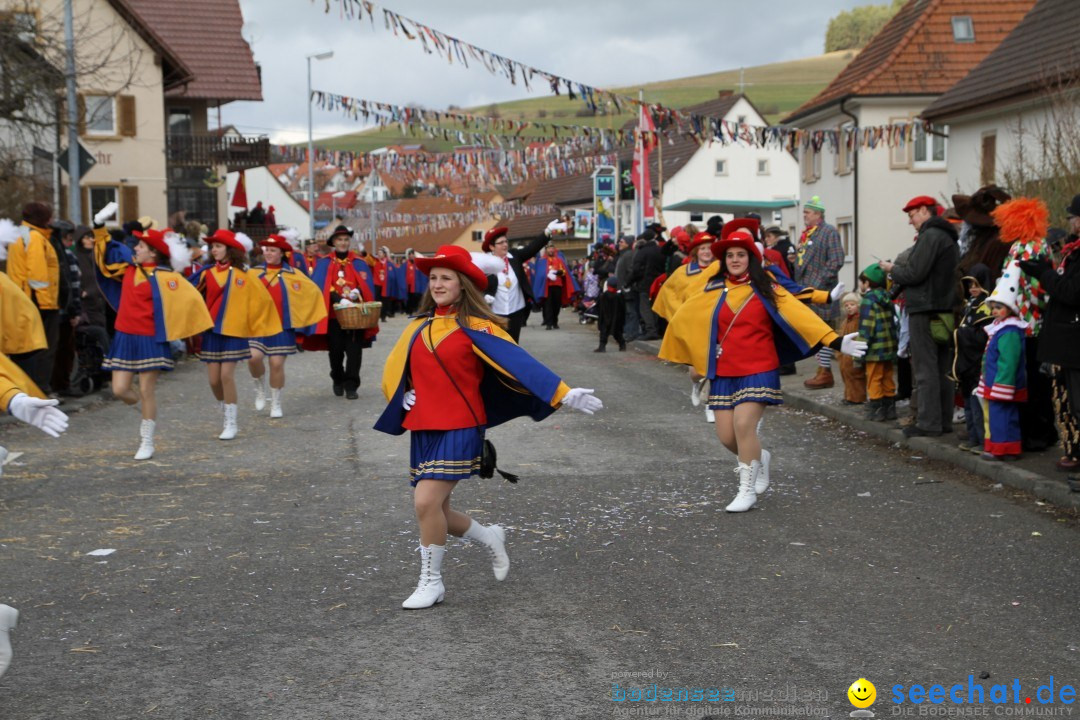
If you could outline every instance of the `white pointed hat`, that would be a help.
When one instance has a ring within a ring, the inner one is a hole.
[[[987,302],[994,302],[1004,305],[1009,308],[1015,313],[1019,313],[1017,300],[1021,271],[1017,261],[1012,261],[1007,266],[1004,272],[997,282],[993,291],[987,299]]]

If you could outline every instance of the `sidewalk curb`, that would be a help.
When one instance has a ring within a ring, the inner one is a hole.
[[[825,416],[865,433],[884,439],[897,447],[908,448],[926,458],[946,462],[1009,487],[1023,490],[1063,508],[1080,509],[1080,493],[1071,492],[1063,477],[1053,478],[1002,462],[985,461],[975,454],[961,450],[950,444],[951,434],[944,439],[920,437],[905,438],[900,428],[890,423],[870,422],[861,417],[861,410],[852,410],[818,401],[808,392],[801,388],[801,376],[787,376],[782,379],[784,402],[787,406]],[[659,343],[636,340],[629,344],[637,351],[656,356],[659,351]]]

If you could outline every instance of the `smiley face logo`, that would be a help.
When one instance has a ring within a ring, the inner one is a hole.
[[[876,689],[874,685],[864,678],[860,678],[852,683],[847,692],[848,699],[854,707],[862,709],[866,708],[873,704],[876,699]]]

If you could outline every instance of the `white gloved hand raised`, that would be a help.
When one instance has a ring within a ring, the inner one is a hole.
[[[59,404],[58,400],[44,400],[31,397],[23,393],[19,393],[10,400],[8,408],[9,413],[18,419],[41,430],[52,437],[57,437],[68,428],[68,416],[54,406]]]
[[[842,280],[830,291],[829,298],[830,302],[836,302],[844,294],[846,287]]]
[[[858,333],[851,333],[842,337],[841,352],[855,358],[859,358],[864,356],[868,346],[866,341],[856,340]]]
[[[108,220],[114,217],[118,209],[118,204],[115,202],[110,202],[105,206],[94,216],[93,221],[96,226],[101,226]]]
[[[416,400],[416,394],[415,390],[409,389],[404,395],[402,403],[403,408],[407,411],[411,409],[414,405]]]
[[[360,291],[354,287],[348,294],[348,299],[353,300],[351,301],[356,301],[360,299],[361,295]]]
[[[495,296],[485,294],[484,299],[487,304],[491,305],[495,302],[496,298]]]
[[[558,277],[555,271],[548,271],[547,276],[548,280],[553,281],[557,281]]]
[[[562,403],[578,411],[591,415],[597,411],[603,409],[603,404],[601,400],[592,394],[595,390],[583,388],[571,388],[563,398]]]

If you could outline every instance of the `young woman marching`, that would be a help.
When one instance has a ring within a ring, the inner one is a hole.
[[[283,329],[274,301],[255,271],[247,269],[247,255],[252,245],[250,238],[219,228],[207,241],[214,264],[203,268],[191,276],[190,280],[203,296],[213,322],[212,327],[203,333],[200,359],[207,367],[209,384],[217,401],[223,405],[224,427],[218,439],[231,441],[238,433],[237,392],[235,378],[236,364],[251,357],[249,338],[279,335]]]
[[[563,404],[590,415],[603,407],[591,389],[571,388],[512,341],[503,327],[504,320],[490,311],[482,295],[489,282],[463,247],[441,246],[435,257],[416,259],[419,270],[428,274],[430,283],[419,307],[420,316],[409,323],[388,358],[383,377],[383,391],[389,402],[374,428],[396,436],[411,430],[410,474],[420,532],[421,568],[418,587],[402,606],[407,609],[427,608],[445,599],[441,571],[447,533],[479,542],[488,549],[497,581],[505,578],[509,569],[502,526],[484,526],[450,507],[450,497],[458,481],[479,473],[486,429],[523,415],[539,422]]]
[[[100,226],[95,229],[94,255],[98,273],[98,284],[107,301],[116,310],[115,334],[102,368],[112,371],[112,393],[130,406],[141,402],[140,444],[134,460],[147,460],[153,456],[157,414],[156,384],[160,371],[172,371],[174,364],[170,342],[199,334],[213,326],[213,322],[197,291],[187,282],[181,272],[190,263],[190,250],[181,237],[152,230],[133,234],[139,240],[133,250],[121,242],[111,240],[108,230]],[[136,374],[139,379],[137,392],[132,386]]]
[[[268,239],[259,243],[265,262],[254,270],[273,299],[283,330],[277,335],[250,339],[249,344],[251,356],[247,364],[255,386],[255,410],[263,411],[268,393],[271,400],[270,418],[281,418],[283,414],[281,398],[285,380],[285,362],[288,356],[297,353],[297,331],[302,331],[326,318],[327,312],[320,289],[300,270],[291,263],[292,248],[283,235],[271,234]],[[268,388],[264,357],[268,359],[270,371]]]
[[[720,260],[720,270],[701,292],[682,305],[669,325],[659,355],[661,359],[691,365],[696,373],[711,380],[708,405],[715,412],[717,437],[738,459],[739,491],[727,508],[727,512],[745,512],[769,486],[769,453],[763,449],[756,430],[767,405],[782,405],[779,366],[808,356],[823,345],[856,357],[864,355],[866,343],[855,340],[856,333],[841,337],[762,268],[762,255],[750,233],[738,229],[712,245],[713,254]]]

